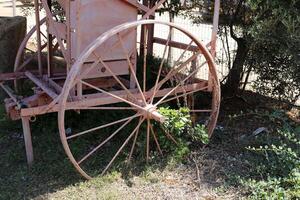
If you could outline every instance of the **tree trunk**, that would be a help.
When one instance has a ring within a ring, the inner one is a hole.
[[[229,72],[227,80],[224,86],[223,87],[224,94],[227,96],[234,96],[238,94],[239,89],[243,71],[244,66],[247,55],[249,51],[249,47],[246,40],[243,38],[237,38],[236,40],[238,44],[238,46],[236,56],[231,69]]]

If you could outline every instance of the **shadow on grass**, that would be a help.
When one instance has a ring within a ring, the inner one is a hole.
[[[61,143],[57,126],[57,114],[50,114],[38,117],[36,122],[31,123],[32,137],[34,153],[34,165],[29,170],[26,160],[25,151],[21,121],[11,121],[5,117],[5,113],[3,107],[1,107],[0,134],[0,164],[1,168],[0,173],[0,199],[29,199],[42,196],[47,196],[47,194],[63,189],[71,185],[86,181],[75,169],[67,157]],[[120,171],[126,183],[130,186],[131,182],[130,180],[133,175],[140,175],[147,167],[144,160],[134,161],[129,165],[117,159],[110,171]],[[159,163],[152,163],[152,168],[158,168],[162,169],[168,164],[160,159]],[[106,167],[100,162],[92,162],[98,167]],[[107,153],[110,149],[118,149],[110,144],[105,152]],[[101,154],[93,161],[101,161]],[[116,139],[122,141],[126,134],[122,134],[123,137]],[[79,117],[74,117],[75,125]],[[97,170],[91,172],[97,174]],[[78,144],[76,148],[81,147]],[[90,124],[94,124],[91,120]],[[78,126],[81,126],[78,121]]]
[[[66,157],[60,141],[54,114],[39,118],[37,122],[32,124],[32,136],[35,160],[33,166],[29,169],[27,166],[21,123],[20,121],[12,122],[2,117],[0,124],[0,164],[1,168],[0,173],[0,199],[26,199],[53,192],[61,189],[68,185],[73,184],[77,182],[84,181],[77,172],[76,173],[72,165]]]

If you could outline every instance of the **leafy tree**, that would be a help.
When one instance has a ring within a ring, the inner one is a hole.
[[[244,74],[254,70],[258,77],[258,79],[254,85],[257,90],[264,94],[283,99],[294,100],[300,96],[299,85],[300,87],[300,68],[299,64],[300,56],[300,15],[300,0],[233,0],[221,0],[220,23],[220,34],[229,34],[237,43],[237,48],[235,57],[232,63],[229,62],[229,73],[223,86],[223,90],[227,95],[232,96],[238,94],[242,79]],[[185,15],[189,17],[196,23],[200,23],[212,21],[213,5],[214,1],[204,0],[188,0],[186,4]]]
[[[219,33],[226,36],[229,35],[235,40],[237,44],[237,48],[235,57],[232,63],[230,61],[228,64],[229,73],[226,77],[226,81],[222,88],[224,93],[229,96],[233,96],[237,94],[239,89],[243,74],[245,68],[244,67],[248,53],[250,48],[251,38],[246,28],[251,24],[251,12],[248,7],[244,0],[221,0],[220,21],[220,29]],[[192,19],[194,23],[212,22],[212,20],[214,9],[214,1],[210,0],[189,0],[187,4],[187,8],[184,12],[185,15]]]
[[[300,0],[274,0],[270,1],[266,0],[248,0],[249,6],[255,15],[253,18],[253,23],[249,28],[249,33],[253,38],[247,61],[248,66],[254,69],[255,73],[258,74],[258,79],[254,86],[264,94],[271,95],[286,100],[286,99],[294,101],[299,98],[300,94],[300,37]]]

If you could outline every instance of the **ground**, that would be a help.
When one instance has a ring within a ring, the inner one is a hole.
[[[264,113],[276,109],[290,110],[286,114],[297,122],[299,118],[298,108],[291,109],[290,105],[279,103],[273,100],[247,91],[243,98],[223,99],[222,104],[221,115],[213,138],[210,144],[206,146],[200,145],[193,148],[191,154],[181,163],[170,162],[166,163],[156,162],[143,166],[139,166],[138,172],[112,171],[103,177],[99,176],[91,181],[87,181],[80,177],[66,157],[60,143],[56,122],[56,115],[51,115],[40,118],[33,125],[33,141],[35,157],[35,163],[31,169],[27,168],[25,157],[22,133],[20,122],[10,122],[3,114],[0,123],[0,199],[204,199],[208,200],[219,199],[242,199],[247,197],[245,190],[234,181],[234,177],[246,176],[251,166],[245,158],[245,147],[252,142],[251,135],[257,128],[264,127],[268,128],[273,125],[266,119],[254,117],[253,111]]]

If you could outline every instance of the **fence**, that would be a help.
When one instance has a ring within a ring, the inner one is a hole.
[[[17,7],[16,0],[1,0],[0,3],[0,16],[16,16],[17,14]]]
[[[237,47],[237,43],[229,36],[227,38],[227,42],[225,36],[219,36],[217,42],[217,54],[216,61],[218,76],[221,81],[228,75],[229,71],[229,62],[232,66],[235,56]],[[194,24],[192,21],[181,16],[176,16],[173,22],[188,30],[195,35],[205,44],[211,41],[212,28],[213,28],[212,24]],[[169,16],[167,13],[162,15],[156,13],[156,19],[164,21],[169,21]],[[257,75],[252,72],[249,76],[247,82],[250,83],[255,81],[257,79]],[[180,42],[187,43],[186,38],[180,38],[179,36],[175,36],[175,41]],[[154,34],[162,34],[166,35],[168,30],[159,30]],[[247,89],[253,89],[249,83]],[[242,82],[244,82],[247,76],[245,75]],[[176,54],[176,50],[172,53]],[[228,47],[226,46],[228,41]]]
[[[217,56],[216,60],[218,75],[220,79],[223,79],[228,73],[228,60],[230,59],[231,63],[232,63],[237,46],[236,42],[232,39],[230,37],[228,38],[229,50],[232,56],[228,57],[228,50],[225,46],[224,39],[220,38],[218,38],[217,43]],[[210,24],[195,24],[190,20],[180,16],[176,16],[174,20],[174,23],[188,30],[193,34],[197,36],[197,38],[203,42],[205,44],[209,43],[211,40],[212,28],[214,27]],[[166,37],[168,33],[168,29],[158,29],[160,30],[155,30],[154,34],[158,36],[158,35]],[[180,35],[175,35],[174,38],[175,41],[188,44],[189,42],[188,38],[181,37]],[[156,19],[164,21],[169,21],[169,16],[166,12],[166,14],[159,15],[161,14],[156,14]],[[177,53],[175,49],[172,53],[175,54],[174,57],[178,57],[176,55]],[[158,55],[162,53],[160,52],[156,52]],[[163,48],[160,50],[163,51]]]

